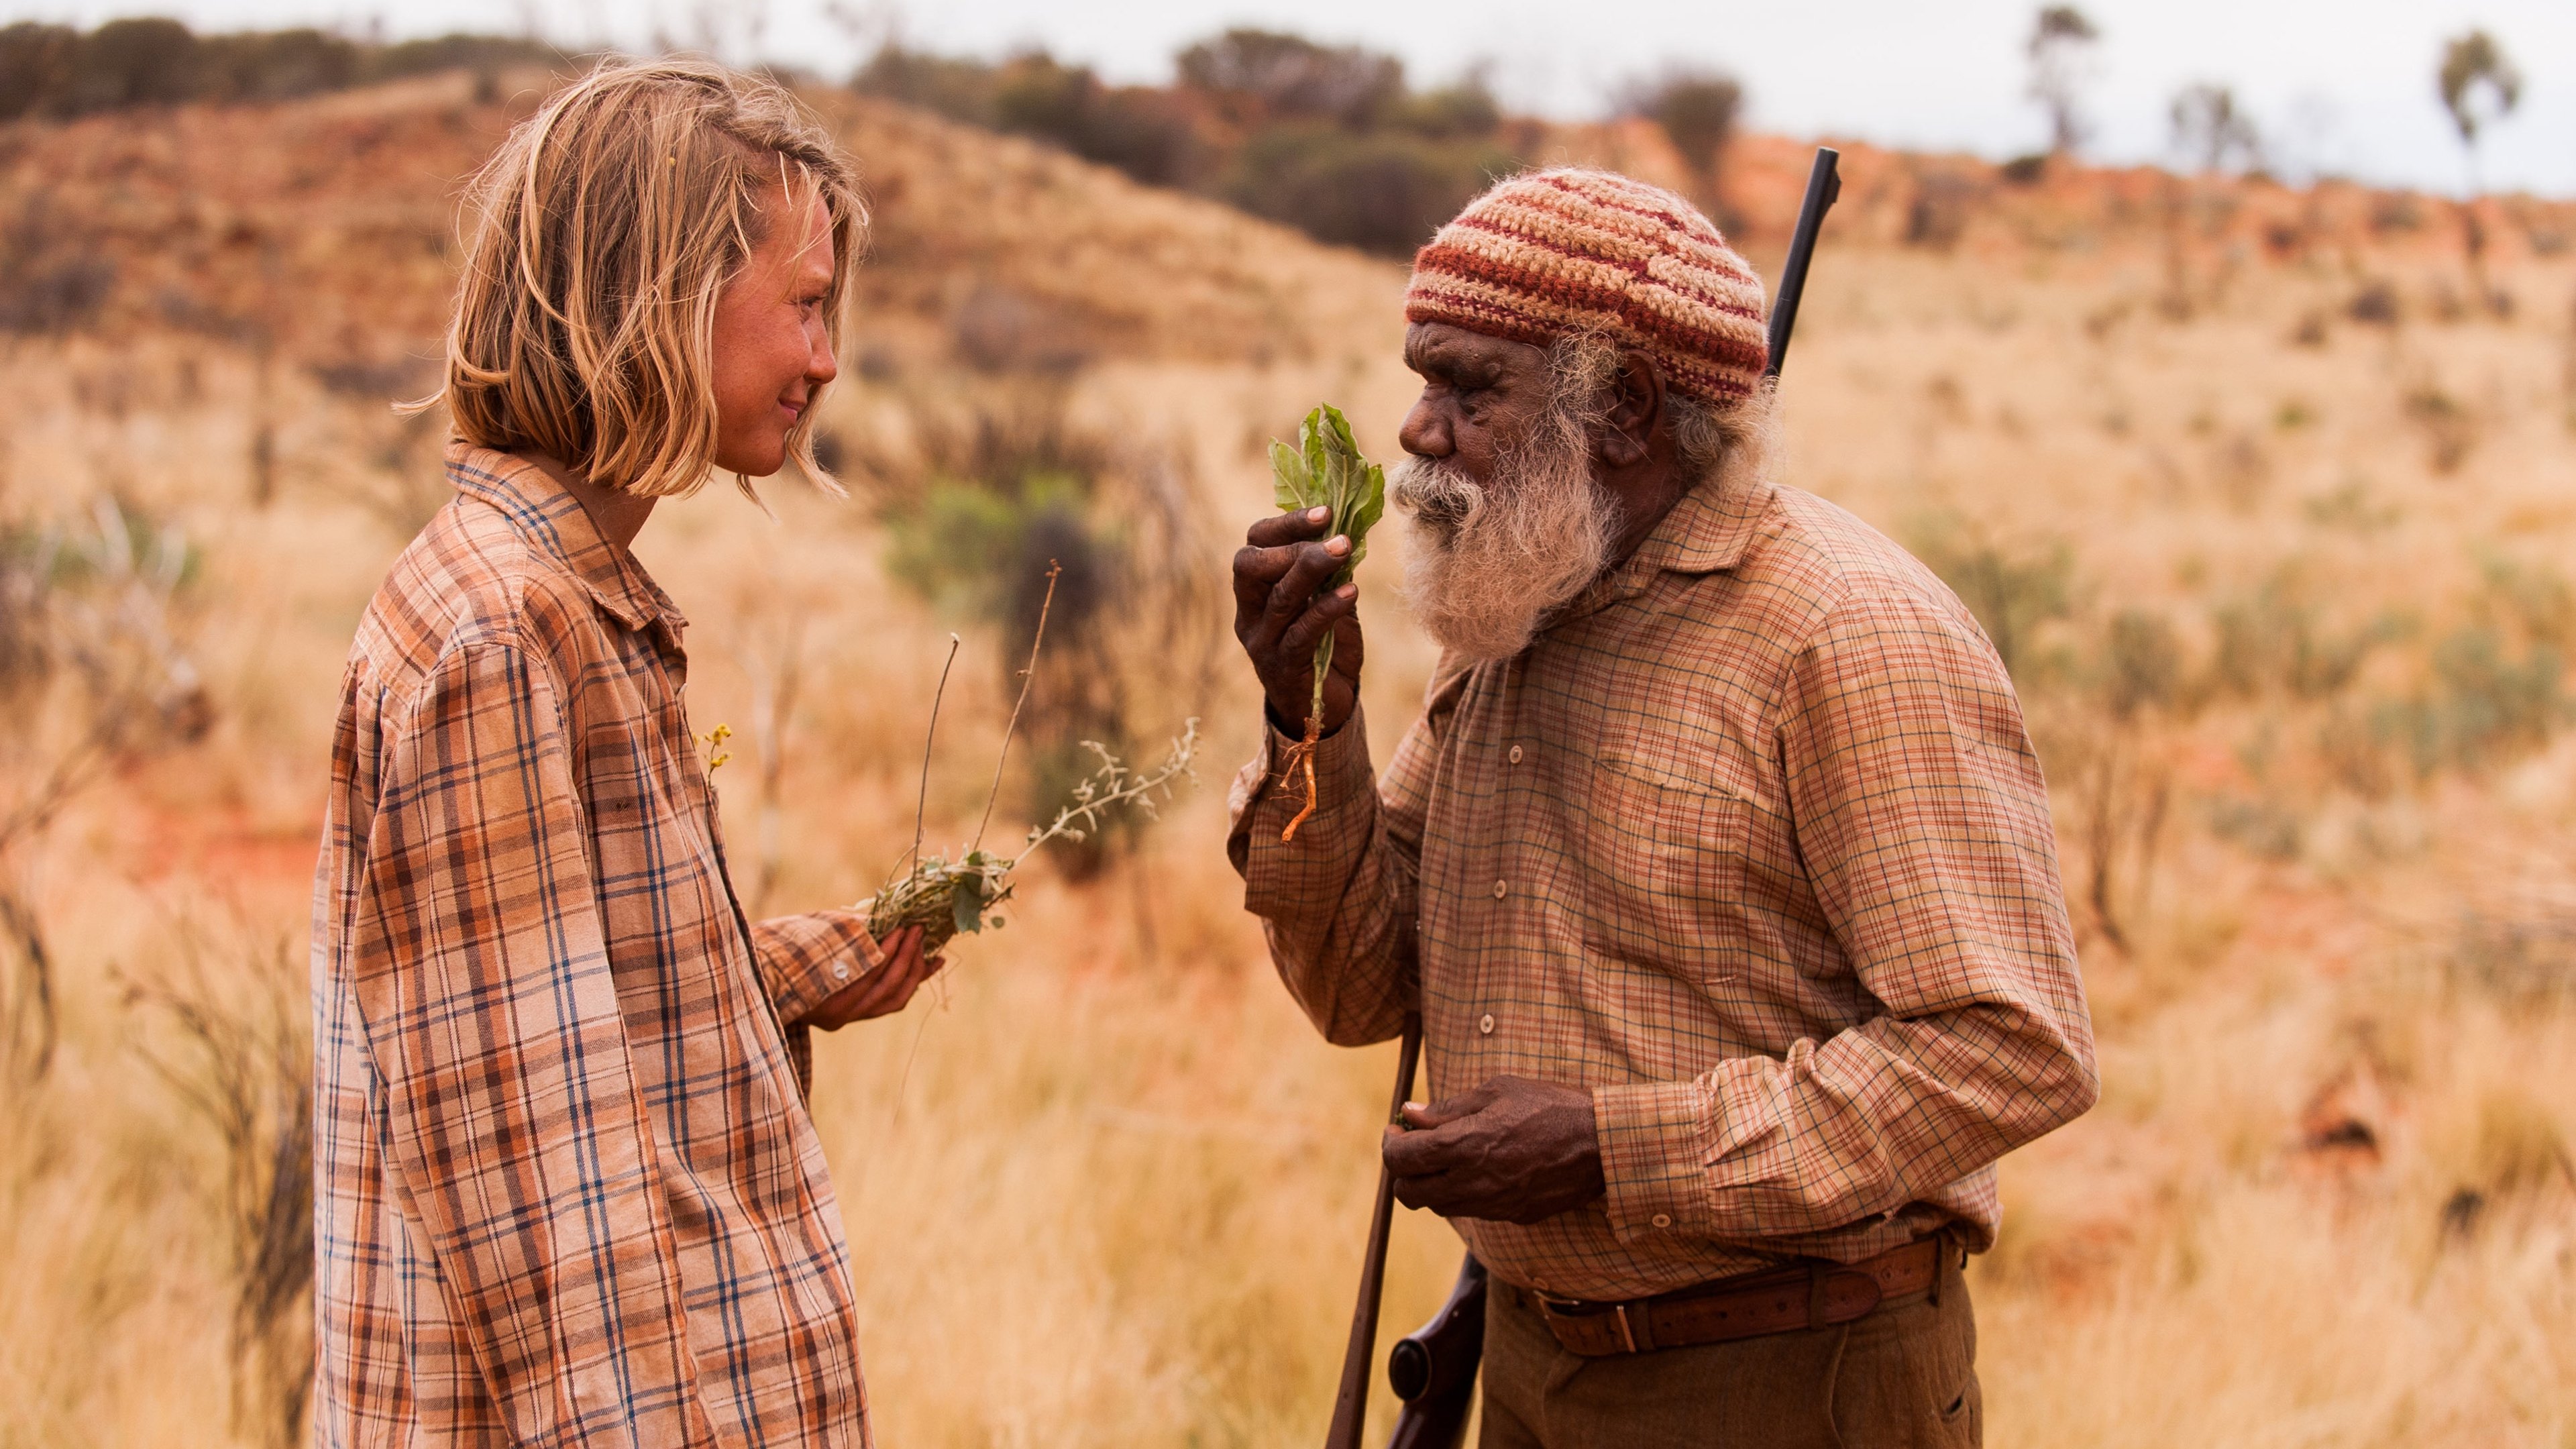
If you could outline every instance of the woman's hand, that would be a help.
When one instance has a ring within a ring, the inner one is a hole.
[[[894,1014],[904,1009],[920,986],[944,966],[944,957],[924,953],[922,927],[905,927],[882,944],[882,963],[859,980],[828,997],[803,1019],[805,1024],[825,1030],[835,1030],[852,1022]]]

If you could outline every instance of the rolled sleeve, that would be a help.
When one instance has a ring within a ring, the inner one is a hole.
[[[882,964],[885,953],[866,928],[864,913],[854,910],[831,910],[765,920],[752,924],[753,949],[765,986],[782,1022],[791,1025],[802,1021],[827,999],[865,977]]]

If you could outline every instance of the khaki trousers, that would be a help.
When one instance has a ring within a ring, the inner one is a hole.
[[[1526,1292],[1495,1281],[1488,1302],[1480,1449],[1976,1449],[1982,1442],[1982,1405],[1973,1363],[1976,1331],[1956,1249],[1945,1253],[1938,1292],[1888,1300],[1870,1315],[1849,1324],[1722,1343],[1590,1359],[1563,1350]]]

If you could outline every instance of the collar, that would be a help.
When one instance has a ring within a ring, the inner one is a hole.
[[[1661,573],[1700,575],[1735,568],[1766,529],[1776,498],[1776,487],[1765,479],[1746,487],[1727,487],[1722,479],[1711,478],[1695,486],[1669,509],[1634,552],[1562,611],[1557,622],[1583,616],[1640,593]]]
[[[460,493],[499,510],[534,547],[581,581],[599,606],[631,630],[642,631],[659,621],[675,638],[688,622],[632,555],[604,538],[581,503],[539,465],[511,454],[452,439],[446,451],[447,478]]]

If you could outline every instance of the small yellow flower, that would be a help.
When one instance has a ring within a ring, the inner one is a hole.
[[[731,754],[723,751],[720,747],[734,735],[728,724],[719,723],[713,730],[701,738],[710,755],[706,769],[711,773],[729,761]]]

